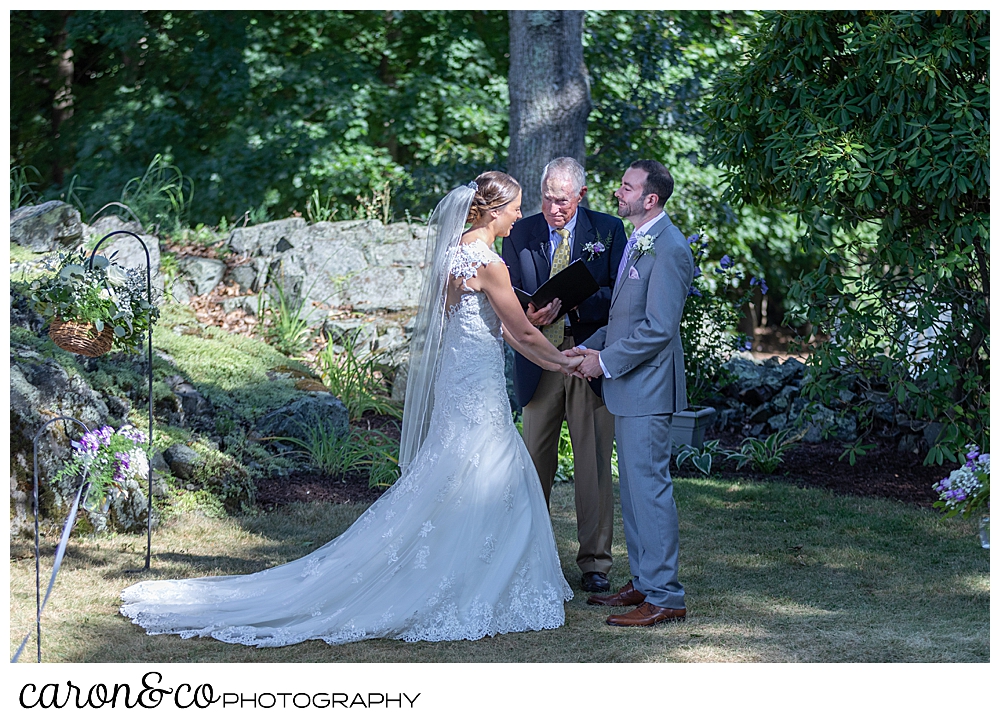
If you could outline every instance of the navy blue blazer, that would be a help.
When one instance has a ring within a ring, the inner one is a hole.
[[[607,324],[612,292],[618,268],[627,240],[622,221],[616,217],[578,206],[571,262],[581,257],[601,288],[568,315],[574,340],[582,341]],[[509,270],[512,284],[530,294],[549,278],[550,271],[548,226],[543,214],[539,213],[515,222],[509,236],[503,240],[502,257]],[[523,406],[530,402],[538,385],[542,369],[515,351],[514,370],[514,389],[518,404]],[[605,246],[605,251],[591,259],[583,246],[599,241]],[[590,382],[594,391],[600,396],[600,379]]]

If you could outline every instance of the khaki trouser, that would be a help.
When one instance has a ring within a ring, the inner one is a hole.
[[[612,564],[611,551],[613,523],[613,499],[611,465],[612,446],[614,438],[614,417],[607,410],[601,398],[593,392],[586,380],[544,370],[532,400],[523,409],[523,438],[540,479],[547,505],[558,464],[558,443],[563,420],[567,421],[574,454],[574,485],[579,547],[577,562],[582,572],[609,572]],[[573,340],[568,335],[559,349],[573,348]]]

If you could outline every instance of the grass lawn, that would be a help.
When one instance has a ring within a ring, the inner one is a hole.
[[[566,607],[566,625],[558,630],[504,635],[476,642],[412,643],[378,640],[332,647],[316,640],[285,648],[257,650],[206,639],[182,640],[174,636],[148,636],[117,613],[119,591],[137,579],[124,572],[142,563],[146,535],[73,538],[43,620],[43,661],[48,662],[912,662],[989,662],[989,557],[979,546],[974,520],[942,519],[937,512],[891,501],[841,496],[778,482],[758,483],[682,478],[675,485],[681,523],[681,580],[687,589],[688,622],[645,629],[612,628],[603,623],[608,610],[586,605],[575,563],[575,522],[571,484],[555,485],[551,511],[564,572],[577,595]],[[339,534],[364,510],[361,506],[297,505],[252,517],[216,519],[192,513],[175,516],[153,533],[153,577],[164,578],[252,572],[299,557]],[[29,540],[11,541],[11,656],[34,622],[34,564]],[[629,579],[620,517],[616,521],[612,587],[619,587]],[[44,538],[43,594],[57,532]],[[33,638],[21,659],[34,662]]]

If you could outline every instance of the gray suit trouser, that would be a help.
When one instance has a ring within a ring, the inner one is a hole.
[[[678,514],[672,492],[672,482],[669,471],[671,444],[670,440],[671,414],[633,417],[615,416],[615,437],[617,442],[622,515],[633,587],[646,595],[646,602],[664,608],[685,608],[684,591],[678,580]]]

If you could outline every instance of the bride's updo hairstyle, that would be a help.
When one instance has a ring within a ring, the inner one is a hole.
[[[474,225],[485,217],[489,211],[503,207],[515,199],[521,190],[519,183],[510,175],[497,171],[488,171],[479,175],[475,180],[477,188],[465,223]]]

